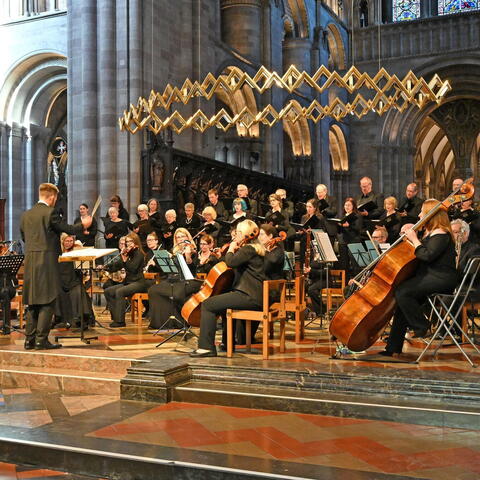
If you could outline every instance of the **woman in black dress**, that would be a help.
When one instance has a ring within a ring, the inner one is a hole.
[[[398,203],[395,197],[391,196],[384,199],[384,207],[385,211],[381,215],[377,224],[379,226],[383,226],[386,228],[388,236],[387,239],[387,243],[393,244],[398,238],[400,233],[401,223],[401,216],[397,212]]]
[[[88,233],[83,232],[76,235],[76,239],[80,241],[84,246],[88,246],[95,247],[95,240],[97,232],[98,225],[96,219],[92,217],[92,224],[88,229]],[[80,223],[82,218],[85,218],[90,216],[88,204],[82,203],[79,207],[79,217],[75,218],[74,224]]]
[[[352,197],[346,197],[344,204],[344,215],[339,224],[339,236],[338,234],[340,263],[341,269],[346,270],[347,274],[352,274],[355,269],[355,266],[351,264],[351,259],[348,248],[349,244],[361,242],[361,232],[363,228],[363,217],[358,213],[356,202]]]
[[[397,305],[386,349],[381,355],[390,356],[401,353],[407,329],[414,330],[413,338],[423,338],[429,330],[429,323],[423,313],[422,307],[431,293],[451,293],[456,286],[458,279],[455,264],[455,245],[447,212],[441,208],[425,223],[423,236],[419,239],[416,231],[409,229],[405,232],[406,238],[413,244],[418,261],[418,265],[414,276],[399,285],[394,292]],[[439,203],[435,198],[424,201],[419,217],[423,217]]]
[[[108,211],[108,218],[106,218],[104,222],[105,226],[105,231],[104,235],[105,239],[105,244],[106,248],[116,248],[118,244],[119,240],[122,236],[126,236],[130,230],[133,230],[133,225],[129,222],[119,217],[118,211],[116,207],[110,207]]]

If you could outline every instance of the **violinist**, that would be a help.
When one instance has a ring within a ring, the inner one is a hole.
[[[264,224],[260,226],[259,240],[265,248],[266,252],[264,258],[264,267],[266,279],[271,280],[283,279],[285,277],[283,268],[285,263],[285,251],[278,230],[270,224]]]
[[[119,217],[119,212],[117,208],[112,206],[108,211],[108,217],[104,220],[105,228],[105,233],[104,235],[106,248],[115,248],[118,243],[120,237],[127,235],[129,231],[133,229],[133,227],[131,223]]]
[[[199,280],[182,280],[178,274],[169,274],[158,284],[153,285],[148,289],[149,301],[149,312],[150,320],[149,329],[160,329],[163,325],[166,329],[175,327],[167,322],[172,315],[180,319],[180,310],[184,303],[192,294],[197,292],[201,287],[202,282]],[[193,240],[188,230],[182,228],[178,228],[173,236],[174,240],[174,246],[172,250],[173,260],[176,264],[176,254],[182,254],[193,275],[196,275],[196,270],[197,254]]]
[[[387,242],[391,244],[397,240],[399,236],[401,224],[401,218],[397,212],[397,201],[395,197],[391,196],[384,199],[384,211],[380,217],[377,225],[385,227],[388,235]]]
[[[212,252],[214,247],[214,240],[212,236],[207,234],[203,234],[200,238],[199,244],[200,250],[196,258],[195,263],[196,269],[196,273],[200,273],[207,274],[215,264],[219,262],[219,260],[216,255]]]
[[[111,313],[112,322],[109,326],[113,328],[120,327],[125,327],[125,298],[137,293],[145,293],[148,287],[148,283],[144,277],[143,272],[145,257],[140,240],[137,234],[133,232],[127,235],[125,239],[125,248],[121,251],[117,260],[105,267],[109,271],[117,271],[125,268],[126,275],[124,283],[107,288],[104,292],[107,303],[107,307]]]
[[[161,242],[166,250],[171,250],[173,247],[173,235],[177,227],[177,223],[176,221],[177,217],[176,210],[170,209],[165,212],[165,221],[161,227]]]
[[[235,239],[231,243],[225,257],[226,264],[235,270],[235,278],[232,291],[209,298],[202,303],[201,312],[200,337],[197,350],[191,353],[191,357],[214,357],[218,355],[215,345],[216,321],[217,315],[225,316],[227,308],[251,310],[261,310],[262,306],[263,282],[265,280],[264,265],[265,248],[258,239],[259,227],[252,220],[244,220],[238,224]],[[225,346],[225,330],[223,336]]]
[[[413,338],[423,338],[429,330],[429,323],[423,313],[422,307],[431,293],[451,293],[456,286],[458,280],[455,264],[455,245],[447,211],[440,208],[424,225],[424,233],[419,238],[415,230],[409,228],[405,233],[405,238],[413,244],[418,263],[415,275],[396,287],[395,296],[397,306],[386,348],[380,355],[391,356],[401,353],[407,329],[414,330]],[[440,203],[435,198],[424,201],[419,217],[422,218]]]
[[[104,291],[108,288],[112,286],[122,284],[125,279],[125,270],[123,269],[111,273],[105,270],[101,264],[98,269],[104,274],[100,276],[103,277],[103,281],[106,277],[106,281],[102,284],[102,288]],[[118,250],[121,251],[125,248],[125,241],[126,237],[122,236],[124,237],[120,237],[118,244]],[[106,262],[108,264],[108,258]],[[115,258],[114,256],[110,258]]]
[[[360,214],[357,209],[356,201],[351,197],[346,197],[344,204],[344,215],[339,224],[339,237],[338,235],[340,262],[341,268],[350,272],[355,268],[350,264],[350,257],[348,248],[348,244],[361,242],[361,233],[363,226],[363,218]]]

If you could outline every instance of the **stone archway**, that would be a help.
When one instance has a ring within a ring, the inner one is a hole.
[[[339,30],[337,26],[333,24],[329,24],[327,27],[327,33],[328,31],[327,40],[333,69],[338,71],[346,69],[346,57],[345,48],[343,40]]]

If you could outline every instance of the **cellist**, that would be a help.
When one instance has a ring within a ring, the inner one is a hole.
[[[195,357],[214,357],[218,355],[215,345],[216,319],[217,315],[225,315],[227,308],[253,310],[262,310],[263,281],[265,280],[264,265],[265,247],[258,241],[259,227],[252,221],[248,219],[238,223],[235,238],[231,243],[225,256],[225,263],[235,270],[235,279],[232,291],[209,298],[202,303],[201,312],[200,335],[198,347],[190,356]]]
[[[413,244],[418,264],[415,274],[396,288],[395,295],[397,306],[386,348],[380,355],[391,356],[401,353],[407,329],[413,330],[413,338],[423,338],[429,330],[429,324],[423,313],[422,307],[431,293],[452,293],[457,283],[457,274],[455,266],[455,244],[446,209],[441,208],[425,223],[423,235],[419,238],[415,230],[409,228],[405,232],[405,237]],[[423,217],[440,203],[434,199],[429,199],[423,203],[419,218]]]

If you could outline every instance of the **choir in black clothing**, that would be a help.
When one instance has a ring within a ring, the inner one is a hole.
[[[98,229],[96,218],[92,218],[92,223],[89,228],[87,233],[83,232],[77,234],[76,239],[81,242],[83,246],[87,246],[91,247],[95,246],[95,240]],[[79,207],[79,216],[74,219],[74,225],[80,223],[82,218],[87,218],[90,216],[88,204],[82,203]]]
[[[132,224],[126,220],[122,219],[119,215],[117,207],[111,206],[108,211],[108,217],[104,219],[105,231],[104,235],[105,239],[105,244],[106,248],[116,248],[120,237],[125,236],[134,228]]]

